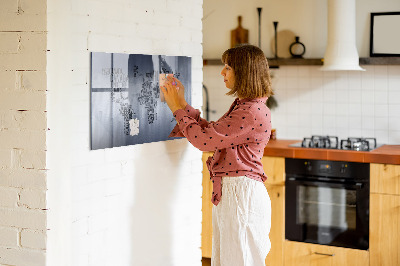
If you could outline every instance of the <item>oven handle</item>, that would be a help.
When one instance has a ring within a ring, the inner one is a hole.
[[[349,188],[360,189],[363,187],[363,183],[361,182],[351,183],[343,182],[339,182],[325,181],[317,180],[313,181],[305,180],[302,178],[293,177],[289,177],[288,176],[287,181],[292,181],[306,185],[316,185],[321,184],[330,185],[328,184],[339,185],[344,186]]]
[[[331,254],[316,252],[313,253],[316,255],[320,255],[329,256],[333,256],[331,257],[335,256],[335,254]]]

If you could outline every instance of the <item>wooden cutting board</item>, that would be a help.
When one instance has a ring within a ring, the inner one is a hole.
[[[238,27],[235,29],[231,31],[231,48],[235,47],[239,44],[241,44],[248,43],[249,37],[249,31],[241,26],[242,17],[240,16],[238,16]]]

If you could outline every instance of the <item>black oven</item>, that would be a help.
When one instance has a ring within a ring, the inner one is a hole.
[[[288,240],[343,247],[367,250],[369,245],[369,164],[365,163],[298,159],[291,159],[287,158],[285,162],[286,175],[285,228],[285,236]]]

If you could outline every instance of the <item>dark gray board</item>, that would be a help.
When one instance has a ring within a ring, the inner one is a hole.
[[[166,103],[160,101],[159,74],[164,73],[174,74],[182,83],[185,88],[185,99],[190,105],[191,101],[191,58],[183,56],[172,56],[92,52],[91,57],[91,150],[147,143],[167,140],[170,132],[176,124],[175,120]],[[131,135],[129,120],[139,120],[139,131],[138,135]]]

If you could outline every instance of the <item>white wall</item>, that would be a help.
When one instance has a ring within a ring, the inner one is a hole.
[[[272,69],[274,91],[279,107],[272,112],[272,124],[277,130],[277,137],[283,139],[300,139],[314,135],[336,135],[340,138],[355,137],[376,137],[380,144],[400,144],[400,66],[389,66],[367,65],[365,72],[342,71],[336,72],[321,72],[318,66],[282,66],[278,69]],[[233,1],[215,1],[205,0],[203,25],[204,43],[204,58],[219,58],[223,51],[230,47],[229,31],[237,26],[236,17],[242,14],[244,27],[250,29],[250,43],[258,45],[258,20],[257,7],[263,7],[262,48],[267,56],[273,55],[270,45],[273,38],[273,30],[272,21],[279,20],[278,30],[290,29],[301,37],[307,49],[306,57],[323,57],[326,45],[326,22],[327,1],[270,1],[249,2]],[[357,47],[361,57],[369,57],[369,12],[400,11],[400,2],[391,0],[377,2],[372,0],[364,1],[356,0]],[[226,90],[220,74],[221,66],[204,66],[204,83],[208,88],[210,95],[210,109],[217,112],[210,115],[210,120],[216,120],[224,113],[232,102],[232,98],[225,96]],[[230,12],[227,6],[233,6]]]
[[[151,0],[145,1],[117,0],[55,0],[48,2],[48,89],[48,166],[49,170],[47,195],[49,212],[48,227],[48,246],[47,265],[67,266],[75,265],[201,265],[201,190],[202,172],[201,153],[188,144],[185,139],[109,149],[90,151],[90,120],[89,55],[90,51],[103,52],[176,55],[192,57],[192,104],[198,108],[202,103],[201,87],[202,83],[202,0]]]
[[[279,21],[277,31],[290,31],[301,37],[300,40],[306,45],[308,57],[316,57],[323,49],[327,37],[324,31],[327,25],[326,17],[327,15],[327,1],[315,0],[304,0],[300,1],[292,0],[283,0],[279,1],[267,0],[244,1],[236,0],[221,0],[217,1],[209,0],[204,0],[204,7],[203,29],[204,41],[204,58],[220,58],[222,53],[230,46],[230,31],[238,26],[237,16],[242,16],[242,26],[249,31],[249,44],[258,45],[258,7],[262,7],[261,18],[261,48],[268,58],[273,55],[272,46],[273,48],[274,30],[273,21]]]
[[[0,1],[0,265],[44,265],[46,258],[46,222],[47,218],[46,203],[46,118],[46,1],[35,1],[34,5],[27,1]]]
[[[236,28],[238,24],[237,17],[242,15],[242,26],[249,30],[249,44],[258,45],[258,25],[259,21],[257,8],[262,7],[261,18],[261,47],[267,57],[274,56],[273,48],[274,44],[274,30],[273,21],[279,21],[277,30],[284,32],[281,39],[277,39],[281,42],[289,44],[294,41],[287,40],[286,36],[298,35],[306,47],[306,52],[304,56],[307,58],[320,58],[324,56],[327,39],[327,0],[283,0],[279,1],[269,0],[255,0],[251,1],[231,0],[204,0],[204,16],[203,20],[204,50],[204,58],[220,58],[221,54],[230,46],[230,31]],[[384,0],[380,1],[372,0],[356,0],[356,39],[357,47],[360,57],[369,57],[370,12],[377,12],[400,11],[400,2],[397,0]],[[283,49],[278,44],[278,54]],[[289,56],[288,52],[284,52]]]
[[[349,137],[376,137],[378,142],[382,144],[400,144],[400,66],[375,66],[365,65],[366,72],[341,71],[337,72],[320,72],[317,67],[283,67],[275,71],[275,80],[276,98],[280,106],[272,112],[272,123],[277,130],[278,138],[297,139],[313,135],[330,135],[337,136],[341,139]]]

